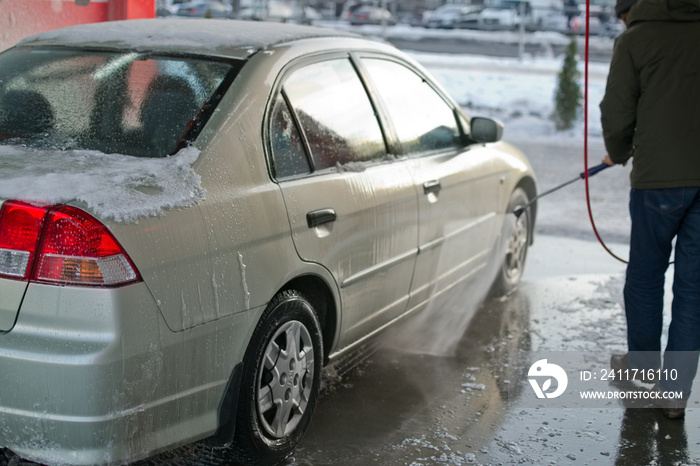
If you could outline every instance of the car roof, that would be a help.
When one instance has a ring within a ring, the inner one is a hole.
[[[28,46],[69,46],[155,52],[169,52],[230,57],[242,59],[269,47],[302,39],[321,38],[360,37],[350,33],[315,27],[279,23],[230,20],[170,18],[116,21],[78,25],[50,31],[25,38],[17,45]]]

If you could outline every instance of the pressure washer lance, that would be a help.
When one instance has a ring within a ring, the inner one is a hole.
[[[528,208],[540,198],[547,195],[552,193],[581,179],[585,179],[586,175],[586,172],[581,172],[577,177],[538,195],[525,205],[517,208],[514,211],[515,216],[519,218],[526,209]],[[589,178],[603,170],[611,166],[604,163],[602,163],[593,167],[592,167],[587,170]]]

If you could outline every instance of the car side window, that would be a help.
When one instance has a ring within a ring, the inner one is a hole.
[[[319,170],[354,163],[368,162],[386,157],[386,148],[380,126],[363,85],[349,59],[334,59],[309,65],[294,71],[285,82],[283,88],[299,120],[309,147],[314,170]]]
[[[271,118],[271,140],[273,159],[273,172],[275,177],[279,179],[303,174],[311,172],[310,167],[304,148],[302,140],[289,108],[281,92],[277,98],[274,106]]]
[[[396,62],[372,58],[363,58],[363,63],[386,108],[394,124],[404,155],[407,155],[461,147],[461,135],[453,109],[423,78],[408,68]]]

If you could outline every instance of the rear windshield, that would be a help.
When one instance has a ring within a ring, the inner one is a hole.
[[[112,52],[58,49],[14,48],[0,54],[0,144],[64,150],[79,149],[146,157],[162,157],[176,152],[194,139],[240,68],[241,63],[216,61],[187,57],[157,55],[133,52]]]

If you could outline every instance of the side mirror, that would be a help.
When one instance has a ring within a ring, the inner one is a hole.
[[[501,122],[493,119],[482,117],[473,117],[470,121],[471,139],[479,143],[490,143],[499,141],[502,138],[504,126]]]

